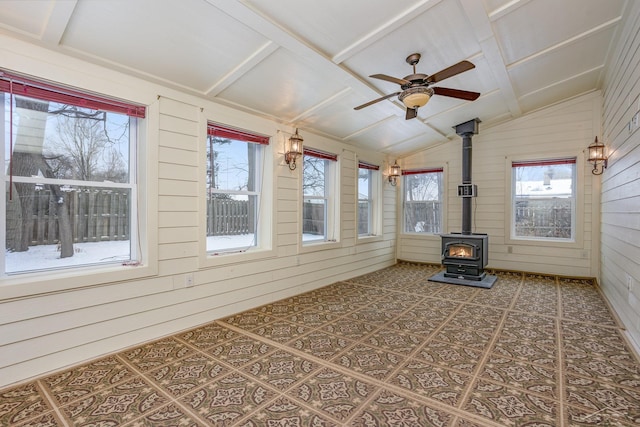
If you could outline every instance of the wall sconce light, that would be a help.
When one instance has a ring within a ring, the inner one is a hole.
[[[389,170],[389,174],[388,178],[390,183],[392,186],[396,186],[398,177],[401,175],[401,168],[397,163],[397,159],[394,163],[394,165],[390,166]]]
[[[599,142],[596,135],[594,142],[588,146],[588,161],[593,163],[593,167],[592,174],[597,175],[601,175],[607,167],[608,159],[605,153],[605,145]],[[600,164],[602,166],[599,168]]]
[[[303,138],[299,136],[298,132],[298,128],[296,128],[295,133],[289,138],[288,143],[285,154],[285,161],[289,166],[289,170],[296,170],[296,158],[302,154],[303,142]]]

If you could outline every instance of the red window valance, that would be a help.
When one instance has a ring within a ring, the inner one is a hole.
[[[543,166],[547,166],[569,164],[576,164],[576,158],[565,158],[563,159],[537,160],[527,161],[518,161],[512,162],[512,167],[524,167]]]
[[[207,134],[211,136],[246,142],[256,143],[265,145],[269,145],[269,137],[267,136],[254,134],[243,130],[222,125],[210,122],[207,125]]]
[[[379,170],[380,168],[380,166],[373,164],[361,161],[359,161],[358,164],[358,168],[372,170]]]
[[[143,106],[134,104],[119,100],[112,99],[98,95],[45,82],[19,75],[15,75],[4,70],[0,70],[0,91],[6,92],[19,96],[24,96],[47,101],[76,106],[78,107],[124,114],[132,117],[145,118],[146,108]]]
[[[337,161],[337,156],[338,155],[311,148],[305,147],[304,146],[303,151],[304,155],[319,158],[328,160]]]
[[[404,175],[427,174],[425,173],[439,173],[443,172],[443,168],[431,168],[427,169],[414,169],[402,170],[401,174]]]

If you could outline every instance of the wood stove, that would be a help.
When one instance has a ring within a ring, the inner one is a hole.
[[[472,135],[477,134],[480,120],[476,118],[456,126],[456,133],[462,137],[462,184],[458,188],[458,194],[462,199],[462,229],[460,233],[441,234],[442,264],[446,270],[431,277],[430,281],[487,288],[491,288],[497,279],[497,276],[487,275],[484,270],[488,263],[488,234],[472,233],[471,229],[472,219],[472,199],[477,197],[477,187],[471,182],[472,167],[471,163],[472,155]]]
[[[452,233],[441,235],[442,249],[442,263],[446,270],[443,277],[446,277],[467,280],[480,281],[484,279],[486,275],[484,269],[488,262],[488,236],[485,234],[472,234]]]

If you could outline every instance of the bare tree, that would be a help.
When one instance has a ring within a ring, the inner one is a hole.
[[[44,149],[45,131],[48,114],[49,103],[16,96],[16,110],[19,115],[17,136],[10,164],[10,174],[18,176],[36,176],[40,174],[48,178],[55,177],[54,172],[43,153]],[[10,200],[9,204],[19,204],[20,216],[13,221],[7,221],[7,250],[19,252],[27,251],[32,239],[33,226],[32,217],[35,188],[34,184],[22,183],[13,184],[19,198]],[[68,199],[58,185],[50,185],[51,193],[54,198],[59,227],[61,258],[73,256],[73,245],[69,212]],[[9,207],[16,214],[18,209]]]
[[[128,170],[121,154],[114,148],[116,141],[112,141],[107,130],[107,112],[87,110],[72,106],[56,104],[17,96],[15,99],[18,128],[9,173],[21,177],[41,176],[54,179],[74,179],[88,181],[102,179],[121,181],[127,176]],[[14,183],[18,198],[10,201],[8,206],[7,231],[7,249],[11,251],[27,251],[34,233],[32,217],[36,194],[34,185],[27,183]],[[70,257],[74,255],[72,229],[71,225],[69,192],[63,191],[60,185],[47,184],[58,225],[58,234],[61,258]],[[46,134],[47,120],[55,116],[56,132]],[[122,137],[128,133],[128,122],[123,127]],[[55,110],[50,110],[51,105],[59,107]]]

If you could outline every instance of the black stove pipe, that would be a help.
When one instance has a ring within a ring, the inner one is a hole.
[[[472,135],[477,134],[480,120],[476,118],[467,122],[458,125],[454,127],[458,135],[462,137],[462,185],[472,185]],[[461,234],[468,235],[472,234],[472,197],[462,197],[462,227]]]

